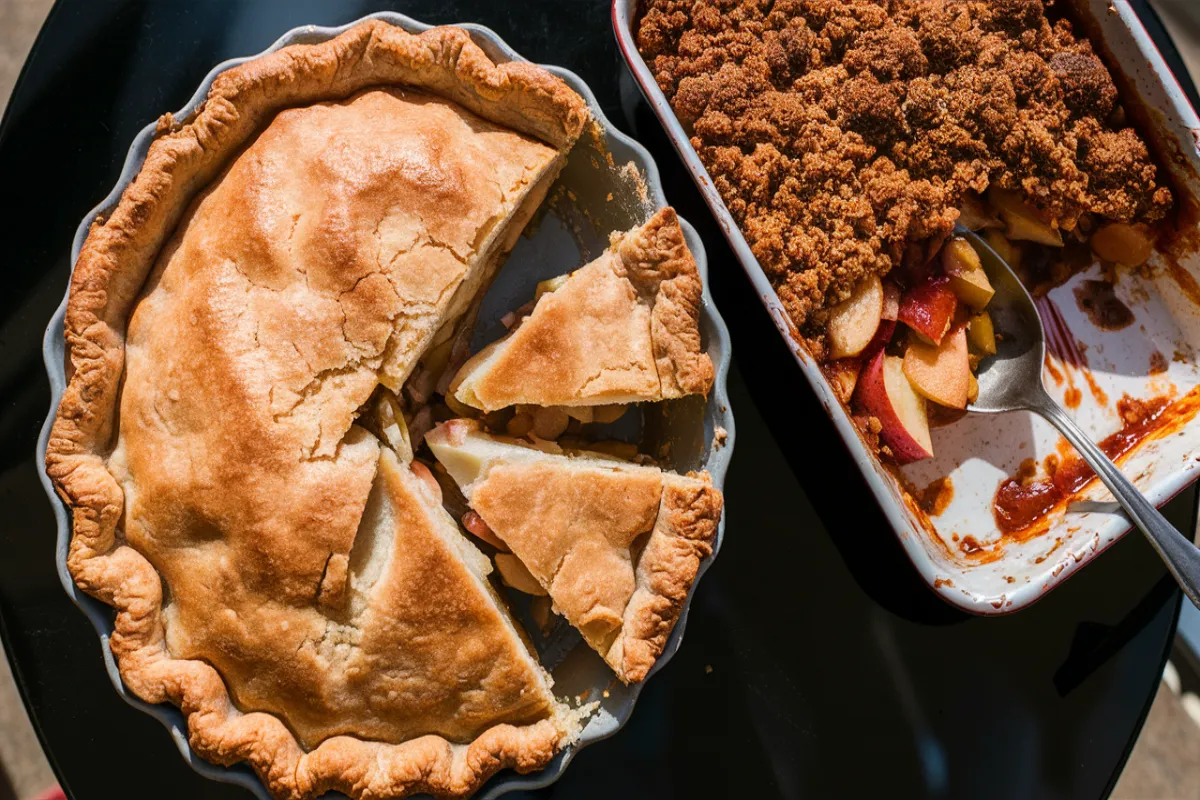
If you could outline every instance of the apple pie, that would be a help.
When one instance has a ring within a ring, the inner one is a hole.
[[[432,451],[460,488],[475,513],[549,595],[555,607],[627,684],[644,679],[663,649],[704,558],[711,554],[723,501],[705,473],[683,476],[589,452],[553,453],[518,439],[489,435],[473,420],[453,420],[438,427],[426,437]]]
[[[190,744],[202,757],[224,765],[247,760],[277,797],[308,798],[333,790],[357,797],[466,796],[499,769],[537,770],[578,734],[579,713],[554,696],[548,676],[487,577],[492,565],[459,531],[422,466],[359,423],[379,392],[390,392],[402,415],[418,412],[422,394],[403,391],[414,377],[448,361],[429,358],[468,325],[489,282],[554,179],[589,116],[583,100],[553,75],[526,63],[494,64],[461,29],[438,28],[416,36],[372,19],[323,44],[291,46],[221,73],[201,108],[187,120],[164,117],[139,173],[108,215],[95,221],[76,264],[66,316],[68,382],[48,443],[47,470],[74,516],[68,566],[79,586],[117,610],[111,647],[127,687],[148,703],[176,703],[187,717]]]
[[[533,311],[507,335],[471,357],[449,386],[458,403],[488,412],[514,405],[557,406],[592,406],[663,400],[708,392],[714,379],[711,361],[702,350],[698,323],[702,282],[673,208],[660,209],[648,222],[626,233],[613,235],[610,247],[597,259],[542,288]]]

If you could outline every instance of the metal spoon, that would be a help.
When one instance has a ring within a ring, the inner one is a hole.
[[[987,307],[996,328],[1004,336],[997,341],[997,354],[985,360],[977,374],[979,388],[977,400],[968,407],[971,412],[997,413],[1015,410],[1030,410],[1042,416],[1058,429],[1116,498],[1131,520],[1147,537],[1180,587],[1196,606],[1200,608],[1200,550],[1174,528],[1047,392],[1043,383],[1043,366],[1045,351],[1045,333],[1032,298],[1007,264],[980,236],[960,225],[954,233],[969,240],[978,255],[996,293]]]

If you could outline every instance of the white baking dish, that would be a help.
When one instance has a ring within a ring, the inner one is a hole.
[[[1027,412],[997,416],[971,415],[933,432],[936,457],[897,471],[910,486],[925,487],[937,478],[951,478],[954,500],[933,519],[921,512],[892,469],[884,466],[866,445],[816,363],[796,339],[789,318],[635,45],[637,0],[613,0],[612,17],[618,43],[637,83],[672,141],[809,382],[820,399],[917,570],[942,598],[975,614],[1005,613],[1028,606],[1126,533],[1130,525],[1101,484],[1093,481],[1065,511],[1050,514],[1047,530],[1022,542],[1003,540],[991,509],[999,482],[1014,474],[1022,461],[1033,457],[1041,467],[1047,455],[1060,453],[1060,438],[1049,424]],[[1115,291],[1136,316],[1133,325],[1116,332],[1101,331],[1078,309],[1073,290],[1080,282],[1100,275],[1098,263],[1049,293],[1042,313],[1057,308],[1067,334],[1058,337],[1059,353],[1085,352],[1088,366],[1075,366],[1052,354],[1047,370],[1063,377],[1046,383],[1058,400],[1074,385],[1082,395],[1075,417],[1097,441],[1120,428],[1116,407],[1119,398],[1153,399],[1172,392],[1181,397],[1200,385],[1196,353],[1200,344],[1200,253],[1175,249],[1173,260],[1157,252],[1150,262],[1152,278],[1122,272]],[[1133,98],[1146,108],[1150,133],[1161,149],[1159,162],[1171,172],[1178,193],[1200,196],[1200,120],[1130,5],[1122,0],[1071,0],[1073,14]],[[1200,421],[1193,417],[1170,432],[1146,441],[1121,462],[1123,470],[1160,506],[1200,475]],[[1151,375],[1151,357],[1156,351],[1166,358],[1167,371]],[[968,556],[961,545],[969,535],[980,549]]]

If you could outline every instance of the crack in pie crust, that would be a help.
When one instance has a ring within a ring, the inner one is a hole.
[[[188,121],[164,117],[142,168],[107,219],[97,219],[75,265],[66,317],[68,383],[49,438],[46,469],[74,515],[68,565],[79,587],[117,609],[111,647],[127,687],[143,701],[179,705],[195,752],[218,764],[248,761],[276,797],[306,798],[334,789],[356,797],[397,797],[419,791],[465,797],[499,769],[537,770],[576,735],[579,720],[551,694],[548,679],[485,577],[489,567],[411,470],[353,420],[378,385],[399,389],[424,353],[461,323],[538,204],[588,117],[584,102],[559,80],[531,64],[493,64],[460,29],[440,28],[415,36],[380,21],[366,21],[327,43],[287,47],[218,75],[202,108]]]
[[[664,400],[709,392],[714,378],[711,360],[702,350],[698,325],[701,290],[700,276],[673,209],[667,207],[632,231],[613,235],[610,247],[597,259],[573,272],[559,287],[541,296],[531,315],[510,334],[483,349],[464,364],[450,385],[458,402],[487,412],[519,404],[547,406],[587,406]]]

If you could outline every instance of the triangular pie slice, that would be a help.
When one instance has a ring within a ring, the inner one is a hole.
[[[546,590],[556,608],[627,684],[643,680],[661,653],[695,579],[701,561],[712,552],[723,501],[705,473],[684,476],[595,454],[554,454],[510,438],[491,436],[470,420],[453,420],[438,427],[426,437],[435,456],[457,483],[473,509]]]
[[[583,406],[665,400],[691,394],[707,394],[714,380],[711,359],[703,352],[698,324],[701,295],[701,279],[673,208],[663,208],[641,227],[616,235],[603,255],[572,273],[560,286],[540,296],[531,315],[509,334],[481,351],[464,364],[450,385],[455,400],[486,412],[517,404],[548,406]]]

